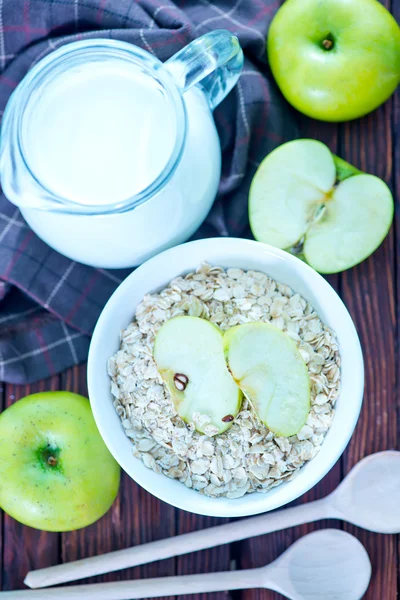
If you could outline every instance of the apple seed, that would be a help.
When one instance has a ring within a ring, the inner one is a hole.
[[[230,414],[229,414],[222,418],[223,423],[224,422],[230,422],[234,420],[234,416]]]
[[[176,373],[173,378],[175,386],[178,390],[179,391],[184,391],[188,385],[189,381],[188,377],[185,375],[180,373]]]

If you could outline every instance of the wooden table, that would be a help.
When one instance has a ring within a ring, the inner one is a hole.
[[[399,368],[398,296],[399,292],[397,269],[400,258],[400,224],[398,218],[385,242],[374,255],[359,266],[340,275],[329,277],[330,282],[340,294],[354,319],[363,346],[366,371],[365,400],[358,426],[344,455],[322,482],[297,502],[306,502],[319,498],[332,491],[352,466],[364,456],[380,450],[396,448],[399,416],[399,387],[396,373]],[[124,474],[118,498],[109,513],[95,524],[83,530],[64,534],[44,533],[23,526],[4,514],[0,526],[1,585],[4,590],[23,588],[23,580],[28,570],[85,557],[219,524],[226,520],[197,516],[174,509],[144,491]],[[96,581],[205,572],[261,566],[274,559],[294,541],[306,533],[322,527],[339,527],[356,535],[366,547],[372,562],[373,576],[366,600],[393,600],[397,599],[399,553],[397,537],[368,533],[352,526],[332,521],[304,526],[238,543],[97,578]],[[374,113],[359,121],[337,125],[318,123],[298,116],[302,135],[319,139],[327,143],[333,151],[363,170],[378,175],[390,185],[400,200],[400,93]],[[51,379],[28,386],[4,385],[2,391],[3,408],[29,393],[45,390],[66,389],[86,394],[86,373],[83,364]],[[231,598],[238,600],[276,600],[282,596],[271,592],[256,590],[232,593]],[[203,595],[208,600],[223,600],[229,593]],[[394,3],[393,8],[400,19],[400,2]],[[195,600],[201,596],[186,596]]]

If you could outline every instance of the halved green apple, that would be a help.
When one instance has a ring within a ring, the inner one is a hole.
[[[159,371],[170,393],[172,401],[178,413],[185,422],[192,422],[195,413],[209,417],[209,423],[217,429],[216,433],[221,433],[231,426],[232,422],[240,410],[242,399],[242,393],[227,370],[223,348],[223,332],[209,321],[197,317],[181,316],[167,321],[157,333],[154,348],[154,357]],[[195,420],[196,429],[205,434],[204,427]]]
[[[254,237],[258,240],[297,254],[320,273],[333,273],[347,269],[359,263],[375,251],[387,234],[392,223],[394,207],[392,194],[386,184],[377,177],[361,172],[348,163],[333,155],[324,143],[309,139],[302,139],[283,144],[268,155],[260,165],[252,181],[249,196],[249,220]]]
[[[225,332],[223,340],[226,360],[230,371],[234,379],[251,403],[259,418],[270,430],[279,435],[287,437],[296,434],[305,423],[310,409],[310,382],[307,367],[295,343],[287,334],[267,323],[256,322],[235,326]]]

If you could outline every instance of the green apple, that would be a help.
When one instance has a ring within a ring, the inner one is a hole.
[[[118,492],[120,469],[105,445],[98,431],[87,399],[71,392],[44,392],[28,396],[14,403],[0,415],[0,507],[23,524],[46,531],[69,531],[89,525],[101,517],[110,508]]]
[[[197,317],[181,316],[167,321],[157,333],[154,346],[154,357],[159,371],[169,391],[173,403],[179,416],[187,423],[195,422],[196,429],[203,433],[208,430],[207,423],[215,427],[215,434],[221,433],[230,427],[241,407],[242,395],[227,369],[224,356],[221,330],[208,321]],[[195,412],[208,418],[205,427],[194,417]]]
[[[333,155],[325,145],[315,140],[303,139],[283,144],[268,155],[260,165],[251,184],[249,196],[249,216],[252,233],[257,240],[296,253],[320,273],[332,273],[342,271],[359,263],[371,254],[381,243],[386,236],[392,223],[394,207],[392,194],[386,184],[377,177],[363,173],[341,159]]]
[[[267,46],[269,63],[277,84],[288,101],[298,110],[311,117],[326,121],[343,121],[353,119],[369,113],[389,98],[400,82],[400,28],[390,13],[377,0],[286,0],[273,19],[268,33]]]
[[[307,367],[294,341],[286,334],[268,323],[257,322],[240,325],[231,328],[224,335],[224,349],[228,366],[233,377],[251,403],[260,420],[274,433],[286,437],[296,434],[305,423],[310,409],[310,382]]]

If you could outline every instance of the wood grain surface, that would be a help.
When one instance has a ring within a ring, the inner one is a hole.
[[[306,502],[323,496],[332,491],[355,463],[368,454],[381,450],[397,448],[399,425],[399,333],[398,329],[399,307],[398,265],[400,254],[400,225],[397,205],[395,223],[385,242],[375,254],[359,266],[329,280],[342,297],[354,320],[361,340],[365,361],[366,383],[364,404],[357,428],[344,455],[322,482],[300,499],[298,503]],[[4,513],[0,522],[0,584],[5,591],[23,588],[23,580],[28,570],[92,555],[211,526],[223,520],[196,516],[173,508],[149,495],[123,474],[119,496],[109,513],[94,525],[80,531],[64,534],[44,533],[22,526]],[[331,150],[361,169],[382,177],[400,199],[400,92],[383,106],[363,119],[339,125],[319,123],[296,114],[300,136],[316,138],[328,144]],[[274,559],[294,541],[306,533],[328,524],[318,523],[295,528],[227,546],[95,578],[94,581],[205,572],[261,566]],[[372,562],[373,575],[365,600],[397,600],[400,546],[396,536],[380,536],[337,522],[330,522],[329,526],[340,527],[356,535],[366,547]],[[66,389],[86,394],[86,373],[83,365],[71,369],[59,376],[28,386],[3,385],[0,396],[3,408],[29,393],[43,390]],[[220,600],[230,597],[235,600],[278,600],[282,596],[263,590],[250,590],[241,592],[219,593],[201,596],[181,596],[181,598]],[[384,3],[400,20],[400,0],[394,0],[393,7],[388,0]]]

